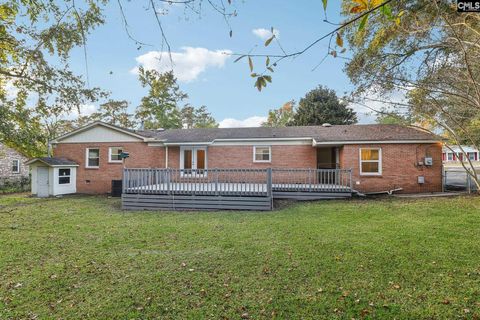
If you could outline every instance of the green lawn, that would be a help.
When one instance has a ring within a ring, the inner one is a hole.
[[[0,318],[111,318],[212,319],[269,318],[288,319],[329,318],[395,318],[399,319],[432,318],[480,318],[480,197],[409,200],[328,201],[299,204],[279,211],[267,212],[121,212],[118,200],[99,197],[71,197],[60,199],[38,199],[13,195],[0,197]]]

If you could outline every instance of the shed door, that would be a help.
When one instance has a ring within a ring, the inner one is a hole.
[[[48,197],[49,195],[49,168],[45,167],[37,167],[37,196],[40,197]]]

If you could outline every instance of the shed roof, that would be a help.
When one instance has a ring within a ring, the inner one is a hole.
[[[74,161],[70,160],[66,158],[52,157],[41,157],[37,158],[34,158],[25,163],[27,164],[31,164],[38,161],[43,163],[49,166],[55,167],[56,166],[78,166],[78,164]]]

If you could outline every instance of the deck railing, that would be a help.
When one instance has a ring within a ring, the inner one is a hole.
[[[350,192],[352,189],[352,169],[304,169],[280,168],[272,170],[272,177],[273,191],[291,191],[314,192]]]
[[[123,186],[123,193],[154,194],[185,195],[229,195],[252,196],[271,196],[271,177],[272,173],[271,169],[204,169],[190,170],[169,168],[165,169],[133,169],[128,168],[124,169]]]
[[[271,196],[273,192],[350,192],[352,187],[351,169],[273,169],[269,168],[263,169],[213,169],[191,170],[168,168],[164,169],[148,168],[125,168],[123,174],[123,193],[138,194],[198,195],[206,195]]]

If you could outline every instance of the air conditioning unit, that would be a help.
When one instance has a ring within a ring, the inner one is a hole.
[[[433,161],[432,157],[426,157],[425,156],[424,161],[425,166],[431,166],[433,165]]]

